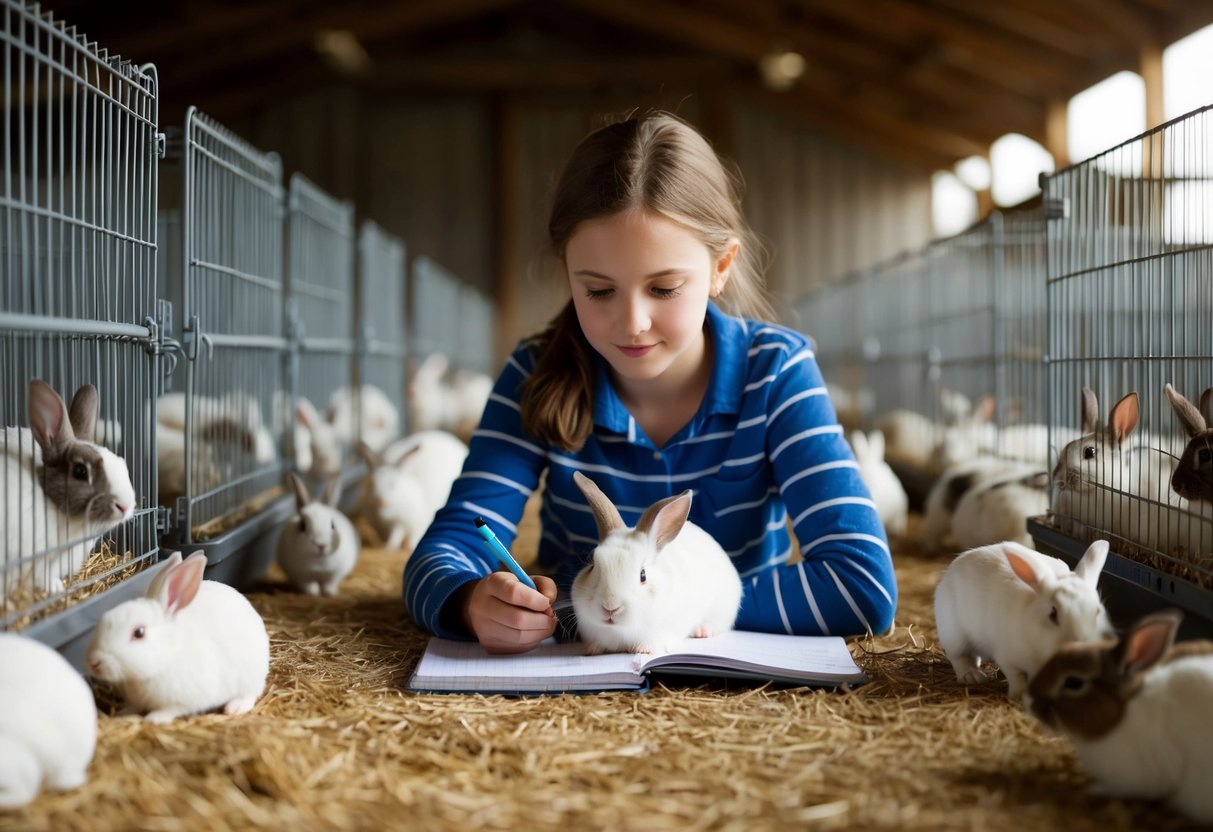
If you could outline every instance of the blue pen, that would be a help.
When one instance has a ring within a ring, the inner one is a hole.
[[[478,516],[474,519],[477,530],[495,556],[524,584],[533,590],[537,590],[536,585],[514,559],[509,552],[498,539],[482,518]]]

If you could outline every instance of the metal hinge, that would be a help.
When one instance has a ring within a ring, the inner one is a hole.
[[[162,160],[166,158],[167,150],[167,142],[166,135],[163,131],[156,134],[156,146],[157,158]]]
[[[1070,217],[1070,203],[1068,198],[1046,198],[1043,202],[1045,220],[1066,219]]]
[[[173,529],[172,522],[172,509],[166,506],[158,506],[156,512],[156,529],[158,536],[163,536],[169,533]]]

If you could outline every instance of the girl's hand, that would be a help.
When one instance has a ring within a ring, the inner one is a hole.
[[[555,582],[545,576],[532,576],[539,591],[532,590],[520,582],[510,572],[498,571],[461,589],[462,598],[453,599],[463,603],[463,623],[489,653],[520,653],[528,651],[554,632],[557,621],[551,609],[557,595]]]

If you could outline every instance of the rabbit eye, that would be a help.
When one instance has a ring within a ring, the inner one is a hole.
[[[642,568],[640,572],[640,583],[645,583],[647,579],[646,570]]]
[[[76,480],[88,481],[88,469],[86,465],[82,463],[75,463],[72,468],[72,475]]]
[[[1051,623],[1055,624],[1055,625],[1059,623],[1059,616],[1057,607],[1053,606],[1050,611],[1049,615],[1049,619]]]
[[[334,531],[335,531],[335,521],[331,521],[330,526],[331,530]]]
[[[132,632],[131,636],[132,640],[141,640],[145,637],[146,633],[146,628],[142,625],[135,628]]]
[[[1088,445],[1083,448],[1083,455],[1084,459],[1093,459],[1096,455],[1096,448],[1092,445]]]
[[[1074,675],[1070,675],[1065,677],[1062,684],[1062,689],[1069,692],[1078,693],[1085,691],[1089,685],[1088,680],[1082,677]]]
[[[1206,448],[1198,450],[1197,458],[1201,464],[1206,464],[1213,460],[1213,450]]]
[[[306,532],[307,528],[306,520],[301,518],[299,522],[299,530],[302,532]]]

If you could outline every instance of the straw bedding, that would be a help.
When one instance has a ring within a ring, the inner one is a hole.
[[[86,787],[63,795],[45,795],[24,811],[0,816],[0,827],[43,830],[408,829],[679,829],[784,830],[794,828],[1161,830],[1184,828],[1179,818],[1159,806],[1087,796],[1085,779],[1065,741],[1048,735],[1002,695],[1003,682],[972,690],[958,685],[934,641],[932,591],[947,558],[928,558],[906,545],[894,545],[902,595],[896,629],[887,637],[857,641],[852,647],[872,681],[848,693],[721,682],[655,688],[652,693],[538,698],[414,695],[401,691],[426,639],[403,614],[399,594],[403,555],[368,549],[338,598],[313,600],[290,592],[272,575],[250,594],[271,633],[273,661],[268,689],[253,713],[241,717],[199,716],[159,727],[108,715],[116,703],[102,690],[98,748]],[[536,523],[531,510],[517,552],[533,551]]]

